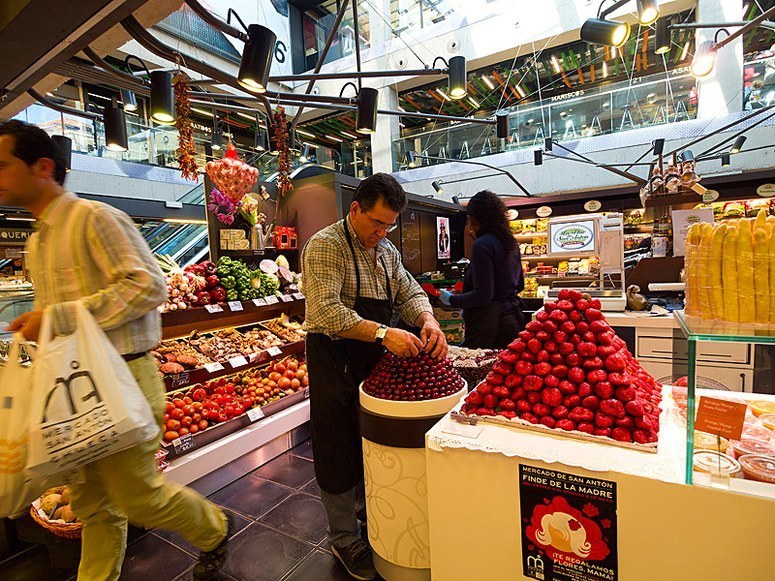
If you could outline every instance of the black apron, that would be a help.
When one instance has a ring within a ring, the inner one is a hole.
[[[377,344],[351,339],[333,339],[324,334],[310,333],[306,340],[306,352],[310,383],[310,403],[312,438],[315,472],[318,484],[322,490],[332,494],[341,494],[351,489],[364,480],[361,437],[358,425],[359,401],[358,385],[370,375],[385,350]],[[346,238],[354,261],[356,277],[356,298],[353,310],[362,318],[386,325],[390,324],[393,305],[389,274],[383,258],[382,263],[386,277],[386,287],[388,299],[373,299],[360,296],[360,274],[357,258],[346,219],[344,225]]]

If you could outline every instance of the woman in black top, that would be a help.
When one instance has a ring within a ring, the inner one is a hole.
[[[456,308],[462,308],[465,327],[464,347],[475,348],[505,348],[517,335],[525,323],[518,294],[524,287],[524,280],[519,249],[509,227],[506,215],[507,208],[494,192],[484,190],[476,194],[467,205],[468,222],[467,227],[474,235],[476,239],[473,245],[470,265],[466,273],[463,292],[457,296],[442,290],[441,299],[443,303]]]

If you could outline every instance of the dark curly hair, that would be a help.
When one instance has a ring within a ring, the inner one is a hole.
[[[383,203],[395,212],[402,212],[405,208],[407,204],[407,199],[405,191],[398,181],[391,175],[384,173],[376,173],[362,180],[356,189],[354,196],[354,201],[358,202],[364,211],[369,211],[376,205],[377,201],[381,199]]]
[[[10,120],[0,124],[0,136],[7,135],[14,137],[13,156],[22,159],[29,167],[42,158],[47,158],[54,161],[55,167],[53,177],[58,184],[63,185],[66,174],[66,167],[63,153],[44,130],[34,125],[28,124],[19,120]]]
[[[501,199],[493,191],[485,190],[479,192],[472,197],[466,208],[467,213],[478,225],[477,237],[487,233],[492,233],[497,237],[508,251],[513,251],[516,247],[516,241],[511,231],[506,216],[507,208]]]

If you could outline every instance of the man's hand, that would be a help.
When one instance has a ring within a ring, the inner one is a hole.
[[[447,356],[448,348],[447,340],[438,323],[432,316],[428,316],[423,323],[421,330],[421,339],[425,346],[423,350],[436,359],[442,359]]]
[[[397,328],[389,328],[383,340],[383,345],[388,351],[400,357],[418,356],[423,348],[424,342],[411,333]]]
[[[42,309],[38,309],[22,315],[10,323],[10,324],[6,331],[15,331],[19,330],[28,341],[38,341],[43,313]]]

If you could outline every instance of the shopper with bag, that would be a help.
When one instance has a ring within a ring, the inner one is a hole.
[[[149,352],[161,339],[160,317],[156,308],[165,300],[166,287],[163,276],[134,222],[125,214],[107,205],[81,199],[62,187],[66,171],[61,153],[43,130],[16,120],[0,124],[0,205],[26,208],[36,219],[34,232],[28,240],[29,266],[35,286],[35,309],[13,321],[8,329],[20,331],[26,339],[40,342],[39,359],[55,358],[51,353],[59,349],[64,357],[79,357],[71,362],[67,374],[47,379],[46,367],[36,369],[35,400],[41,389],[51,390],[39,404],[42,417],[35,418],[44,430],[53,417],[75,413],[85,406],[88,413],[113,414],[118,409],[137,420],[149,406],[157,423],[162,423],[165,390]],[[196,579],[213,579],[225,560],[231,521],[218,507],[190,489],[170,483],[157,471],[154,455],[159,445],[159,433],[149,416],[145,426],[139,426],[133,440],[144,442],[110,454],[79,467],[71,491],[71,507],[83,523],[82,552],[78,578],[83,581],[118,580],[126,547],[127,521],[145,528],[174,531],[202,551],[193,573]],[[116,434],[122,434],[119,418],[113,417],[110,431],[89,442],[109,445]],[[118,399],[109,393],[109,381],[121,382]],[[66,454],[49,460],[66,464],[71,456]],[[146,402],[138,401],[134,394],[138,385]],[[32,426],[29,461],[35,455]],[[68,342],[60,339],[73,333],[75,338]],[[40,470],[52,470],[47,464]]]
[[[436,357],[446,357],[447,345],[445,337],[433,315],[427,296],[403,266],[400,253],[385,236],[396,228],[395,222],[407,203],[405,191],[392,176],[380,172],[362,181],[358,187],[346,218],[320,231],[309,240],[302,254],[302,286],[306,297],[307,357],[310,379],[310,406],[315,472],[328,519],[328,536],[333,553],[354,579],[367,580],[376,578],[371,549],[359,536],[357,513],[364,508],[363,491],[364,483],[363,460],[358,422],[358,386],[374,369],[385,349],[401,357],[414,356],[424,352]],[[420,327],[419,336],[390,326],[395,310],[406,323]]]

